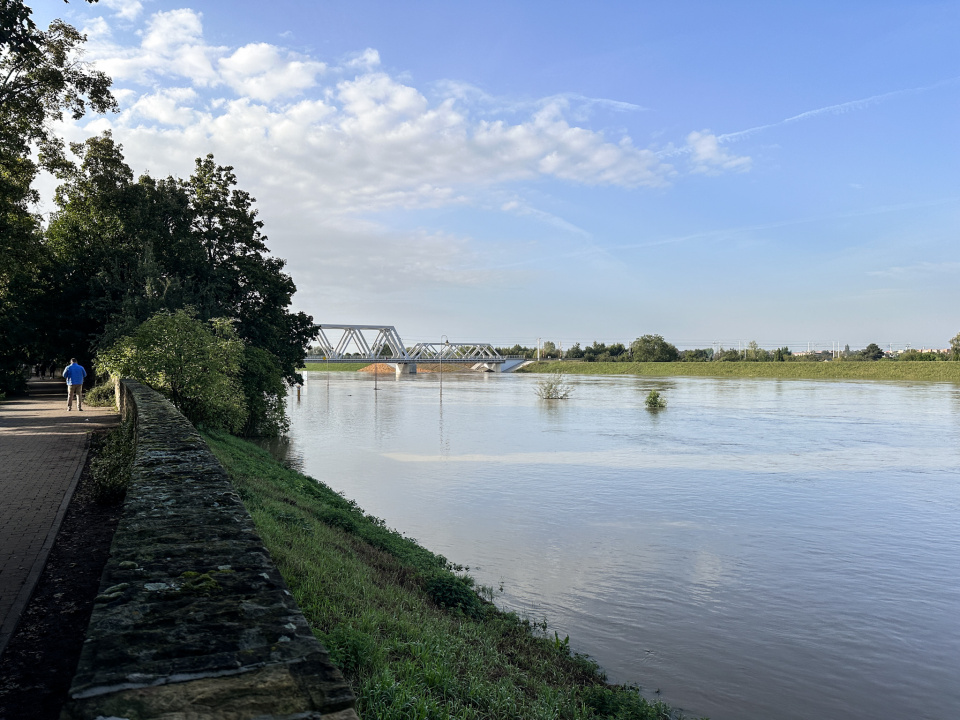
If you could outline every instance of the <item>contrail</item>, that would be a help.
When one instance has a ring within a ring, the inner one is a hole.
[[[732,142],[747,137],[764,130],[805,120],[826,114],[842,114],[849,111],[862,109],[894,97],[925,92],[946,85],[956,83],[960,77],[955,77],[929,85],[913,88],[898,90],[807,111],[780,121],[759,126],[740,131],[719,135],[717,138],[719,142]]]

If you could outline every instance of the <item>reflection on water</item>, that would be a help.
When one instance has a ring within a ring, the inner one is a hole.
[[[952,385],[678,378],[576,377],[570,401],[541,402],[532,376],[466,375],[444,377],[442,404],[436,376],[380,377],[349,373],[310,373],[299,403],[291,397],[292,438],[270,449],[450,560],[470,566],[479,583],[506,588],[500,604],[548,621],[562,636],[569,633],[576,648],[595,657],[615,681],[637,682],[678,707],[719,720],[827,718],[951,718],[960,716],[960,530],[960,456],[960,390]],[[642,402],[652,388],[664,394],[669,406],[661,412],[647,412]]]

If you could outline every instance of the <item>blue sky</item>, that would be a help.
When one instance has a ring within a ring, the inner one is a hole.
[[[628,341],[644,333],[659,333],[682,347],[757,341],[763,346],[902,345],[944,347],[960,329],[960,142],[960,2],[778,3],[351,2],[102,0],[96,5],[47,1],[34,14],[44,25],[57,14],[89,34],[87,58],[112,75],[122,111],[60,128],[71,141],[111,128],[136,172],[187,176],[194,158],[208,152],[235,168],[242,187],[255,194],[273,253],[285,258],[299,289],[295,303],[320,321],[394,324],[407,342],[439,339],[533,345],[538,337],[561,342]]]

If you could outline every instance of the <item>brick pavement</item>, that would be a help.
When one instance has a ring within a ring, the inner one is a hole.
[[[85,460],[90,432],[117,424],[118,416],[114,409],[85,407],[83,412],[67,411],[65,384],[61,379],[30,381],[30,396],[0,401],[0,654],[6,646],[37,582],[74,490]]]

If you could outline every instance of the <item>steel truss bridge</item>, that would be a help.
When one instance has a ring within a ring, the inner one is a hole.
[[[318,338],[305,362],[308,366],[326,363],[381,363],[388,364],[395,368],[397,374],[416,373],[417,364],[439,364],[446,363],[468,365],[477,370],[499,372],[510,372],[528,361],[523,358],[502,356],[488,343],[453,343],[449,342],[425,343],[421,342],[407,349],[394,326],[373,325],[321,324]]]

